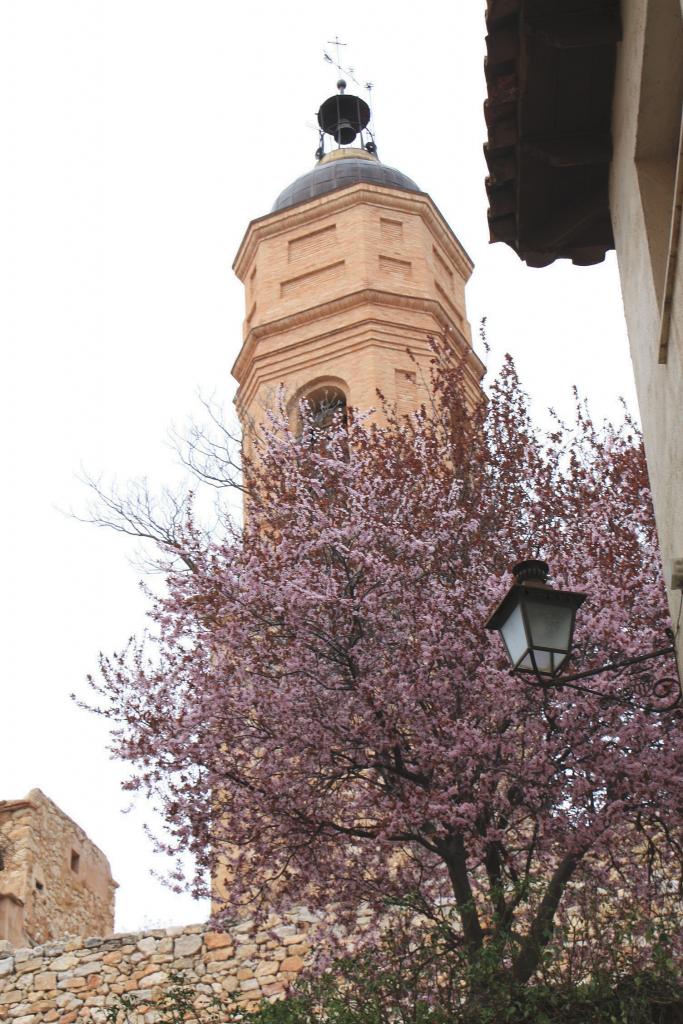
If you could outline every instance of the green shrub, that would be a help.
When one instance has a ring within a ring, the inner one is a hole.
[[[618,977],[604,975],[578,985],[539,983],[518,987],[508,984],[504,978],[484,971],[482,978],[467,978],[444,956],[430,958],[422,951],[414,955],[413,961],[387,967],[384,949],[375,953],[337,961],[327,973],[299,980],[286,1000],[262,1005],[257,1012],[249,1015],[251,1024],[630,1024],[683,1024],[683,984],[666,963],[655,964],[651,970]]]

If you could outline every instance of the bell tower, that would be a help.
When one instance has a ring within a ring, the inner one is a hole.
[[[463,291],[473,269],[470,259],[432,200],[407,175],[380,162],[369,125],[371,111],[363,99],[345,93],[346,83],[340,79],[337,92],[319,108],[320,143],[314,167],[279,193],[271,212],[250,222],[233,265],[245,288],[246,309],[242,347],[232,371],[239,385],[235,402],[248,446],[249,428],[262,422],[283,384],[290,409],[296,410],[302,397],[314,403],[322,396],[364,411],[378,406],[377,390],[406,414],[427,399],[431,335],[445,339],[454,360],[466,359],[466,387],[476,397],[484,367],[473,351]]]

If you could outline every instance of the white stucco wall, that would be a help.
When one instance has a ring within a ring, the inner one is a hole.
[[[610,201],[624,304],[666,581],[671,584],[672,560],[683,558],[683,281],[680,258],[674,275],[672,311],[666,364],[658,362],[663,278],[668,252],[676,160],[671,151],[674,138],[678,149],[683,63],[683,32],[679,0],[622,0],[623,40],[619,48],[616,73],[613,121],[614,153],[611,172]],[[668,590],[672,614],[676,623],[682,598],[681,591]],[[683,648],[679,634],[679,666]]]

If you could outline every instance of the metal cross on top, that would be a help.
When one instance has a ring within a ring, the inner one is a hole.
[[[328,41],[328,45],[334,46],[336,49],[336,64],[337,68],[341,70],[340,57],[340,47],[348,45],[339,40],[338,35],[336,35],[334,40]]]

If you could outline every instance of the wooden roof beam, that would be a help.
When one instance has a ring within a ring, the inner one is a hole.
[[[582,198],[568,207],[550,224],[545,224],[538,232],[528,231],[523,240],[520,240],[520,250],[532,250],[544,252],[556,252],[574,244],[590,244],[584,241],[580,242],[576,241],[600,219],[605,217],[608,204],[602,189]],[[605,238],[605,244],[609,245],[610,239]]]
[[[592,135],[581,135],[574,137],[563,137],[547,138],[524,141],[521,146],[525,154],[537,157],[553,167],[575,167],[609,163],[612,155],[611,141],[605,138],[604,133],[598,136]]]
[[[591,9],[583,11],[545,16],[541,19],[529,20],[526,24],[526,33],[539,37],[553,47],[561,49],[584,48],[599,46],[612,46],[621,40],[621,25],[619,9],[616,5],[607,9]]]

